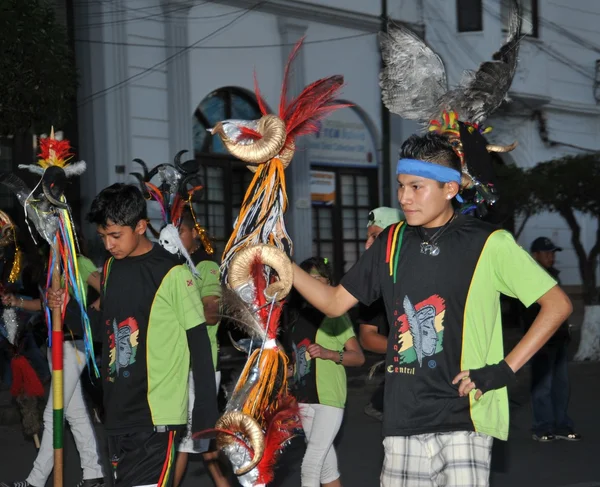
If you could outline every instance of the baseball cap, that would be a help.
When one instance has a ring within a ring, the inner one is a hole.
[[[562,251],[562,248],[555,245],[549,238],[545,237],[538,237],[532,242],[531,247],[531,252],[552,251]]]
[[[404,217],[401,211],[397,209],[389,207],[380,207],[372,210],[369,214],[367,228],[368,228],[374,225],[384,229],[393,224],[401,221]]]

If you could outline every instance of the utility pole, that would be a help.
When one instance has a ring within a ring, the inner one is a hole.
[[[391,186],[389,183],[390,171],[391,173],[390,164],[391,153],[390,148],[391,135],[390,130],[391,126],[390,113],[381,100],[381,116],[382,138],[382,162],[383,184],[383,191],[381,204],[385,206],[391,206]],[[388,8],[387,0],[381,0],[381,32],[387,32]],[[383,68],[383,58],[381,58],[381,68]]]

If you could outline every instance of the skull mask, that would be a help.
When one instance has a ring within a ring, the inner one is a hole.
[[[179,236],[179,233],[176,227],[171,224],[169,224],[163,228],[160,233],[159,240],[160,245],[166,250],[172,254],[176,254],[180,253],[183,248],[183,245]]]
[[[179,236],[179,233],[176,227],[172,224],[167,224],[161,231],[159,237],[159,243],[163,248],[172,254],[182,255],[186,260],[191,271],[194,276],[198,278],[198,273],[189,254],[183,245]]]

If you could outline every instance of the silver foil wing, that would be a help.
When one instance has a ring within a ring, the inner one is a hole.
[[[506,98],[517,68],[519,45],[521,37],[521,19],[518,2],[513,0],[509,20],[509,33],[506,41],[497,52],[493,54],[492,60],[482,63],[476,72],[467,73],[464,80],[459,87],[448,92],[440,100],[441,104],[436,112],[432,113],[432,117],[438,116],[441,110],[452,110],[457,111],[461,120],[476,123],[481,123],[495,110],[499,107]]]
[[[383,32],[379,34],[380,46],[384,63],[384,67],[380,74],[380,86],[382,90],[382,100],[385,106],[392,112],[404,118],[426,122],[431,118],[431,113],[435,113],[439,104],[439,100],[447,90],[447,80],[444,65],[440,57],[426,45],[424,41],[408,29],[389,21],[387,33]]]

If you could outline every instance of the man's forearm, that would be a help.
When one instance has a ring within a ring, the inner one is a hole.
[[[365,361],[364,354],[360,352],[352,350],[344,350],[342,354],[342,360],[341,365],[348,367],[358,367],[363,365]],[[326,349],[327,355],[325,359],[332,361],[336,363],[340,363],[339,360],[340,356],[340,352],[334,350]]]
[[[517,345],[508,355],[505,360],[512,370],[516,372],[531,359],[536,352],[542,347],[561,325],[570,315],[572,311],[572,306],[570,300],[560,288],[557,286],[546,293],[538,302],[541,306],[540,311],[527,332]]]
[[[313,306],[329,317],[339,317],[358,302],[341,286],[332,287],[313,278],[298,266],[293,263],[294,272],[293,285],[302,296]]]
[[[388,342],[387,337],[376,332],[372,332],[368,331],[364,332],[361,328],[360,337],[360,341],[361,345],[364,349],[374,353],[385,354],[387,351],[387,346]]]

